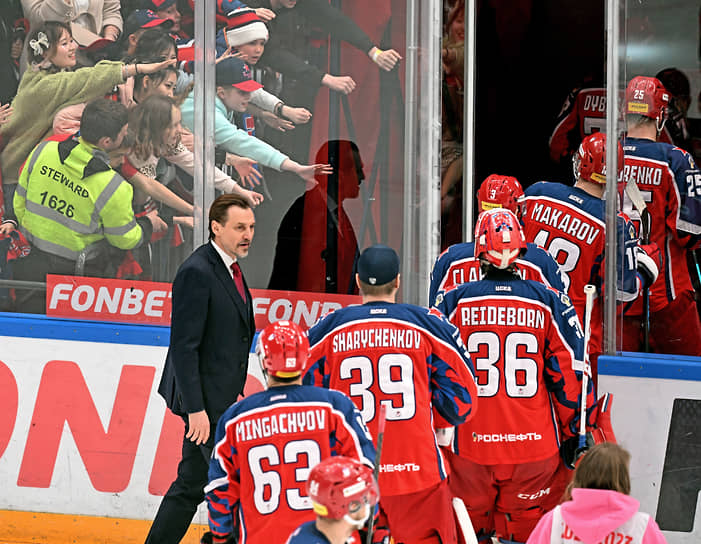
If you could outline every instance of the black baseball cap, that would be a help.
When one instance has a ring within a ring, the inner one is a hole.
[[[124,24],[124,34],[128,36],[142,29],[157,28],[157,27],[167,31],[173,26],[173,20],[158,17],[154,11],[147,9],[140,9],[138,10],[134,10],[127,18]]]
[[[231,86],[246,92],[251,92],[259,89],[264,86],[252,79],[252,74],[249,65],[240,59],[236,58],[228,58],[219,62],[216,66],[216,85],[224,87]]]
[[[379,286],[388,283],[396,278],[399,273],[399,258],[395,250],[388,246],[381,244],[377,244],[364,249],[358,260],[357,267],[359,279],[366,284]]]

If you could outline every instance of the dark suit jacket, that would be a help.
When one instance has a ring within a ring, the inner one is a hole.
[[[248,357],[255,330],[251,295],[246,285],[246,303],[242,300],[229,271],[211,243],[207,243],[196,250],[180,267],[173,283],[170,345],[159,389],[168,407],[178,416],[205,410],[213,424],[242,392],[247,375]]]

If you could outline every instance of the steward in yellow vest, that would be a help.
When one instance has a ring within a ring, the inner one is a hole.
[[[19,228],[32,246],[32,251],[16,271],[16,279],[44,281],[46,273],[103,276],[111,272],[109,255],[115,252],[109,246],[122,250],[132,249],[151,238],[152,227],[149,218],[135,219],[132,206],[133,190],[131,185],[109,166],[108,152],[119,149],[127,129],[128,112],[122,104],[105,99],[98,99],[88,104],[82,116],[80,135],[61,141],[44,140],[33,150],[22,169],[13,202]],[[33,311],[18,306],[18,311]]]

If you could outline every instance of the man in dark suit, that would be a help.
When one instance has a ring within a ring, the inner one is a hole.
[[[210,242],[197,249],[180,267],[173,283],[170,345],[159,390],[170,410],[184,419],[186,423],[182,449],[182,458],[178,467],[177,476],[164,497],[146,540],[147,544],[176,544],[184,536],[199,505],[204,500],[204,488],[208,481],[209,458],[212,450],[214,433],[218,419],[242,392],[247,374],[248,356],[255,330],[251,296],[243,278],[237,261],[247,256],[254,233],[255,217],[248,203],[236,195],[224,194],[214,201],[209,212]]]

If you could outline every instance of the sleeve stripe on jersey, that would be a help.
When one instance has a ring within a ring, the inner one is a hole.
[[[444,287],[449,277],[451,272],[457,267],[476,260],[474,257],[468,257],[460,259],[451,261],[438,287],[438,291],[444,290]]]
[[[569,206],[567,202],[559,199],[549,197],[542,195],[533,195],[524,197],[526,201],[532,200],[547,201],[554,204],[564,205],[568,208],[577,211],[575,212],[584,216],[589,220],[599,225],[603,229],[605,229],[605,223],[596,217],[590,214],[584,210],[580,208],[576,208],[572,206]],[[528,219],[537,223],[538,221],[528,217]]]
[[[677,222],[677,226],[678,230],[681,230],[688,233],[696,235],[701,234],[701,225],[697,225],[680,219]]]
[[[204,493],[207,494],[213,490],[223,485],[228,485],[229,481],[227,476],[220,478],[211,481],[204,489]]]
[[[312,348],[318,344],[322,343],[330,336],[335,333],[340,329],[346,328],[356,324],[383,323],[395,323],[412,328],[424,333],[429,336],[434,340],[455,353],[462,359],[464,355],[450,344],[431,333],[431,331],[406,320],[390,318],[371,318],[360,319],[353,321],[347,321],[340,324],[336,327],[332,329],[311,346]],[[429,310],[424,308],[428,317]],[[433,319],[439,319],[434,316]]]
[[[534,304],[544,309],[551,316],[551,320],[555,327],[562,343],[566,348],[573,362],[572,364],[573,370],[577,370],[581,371],[584,367],[583,362],[576,358],[572,348],[560,329],[557,319],[553,316],[552,309],[546,304],[535,299],[512,295],[508,296],[503,296],[490,294],[490,295],[462,298],[455,301],[455,309],[451,314],[451,322],[457,310],[459,305],[463,300],[472,302],[486,300],[492,301],[497,300],[502,300],[505,302],[510,303],[516,300],[522,301],[529,304]]]
[[[634,159],[646,162],[647,163],[652,163],[657,165],[662,168],[666,169],[670,174],[672,178],[675,178],[674,173],[670,167],[669,163],[665,161],[653,159],[648,157],[641,157],[634,154],[625,153],[624,159]]]
[[[544,284],[549,287],[554,288],[548,280],[542,268],[536,264],[530,261],[521,258],[517,258],[515,262],[516,265],[532,270],[536,272],[540,278],[540,282]]]

